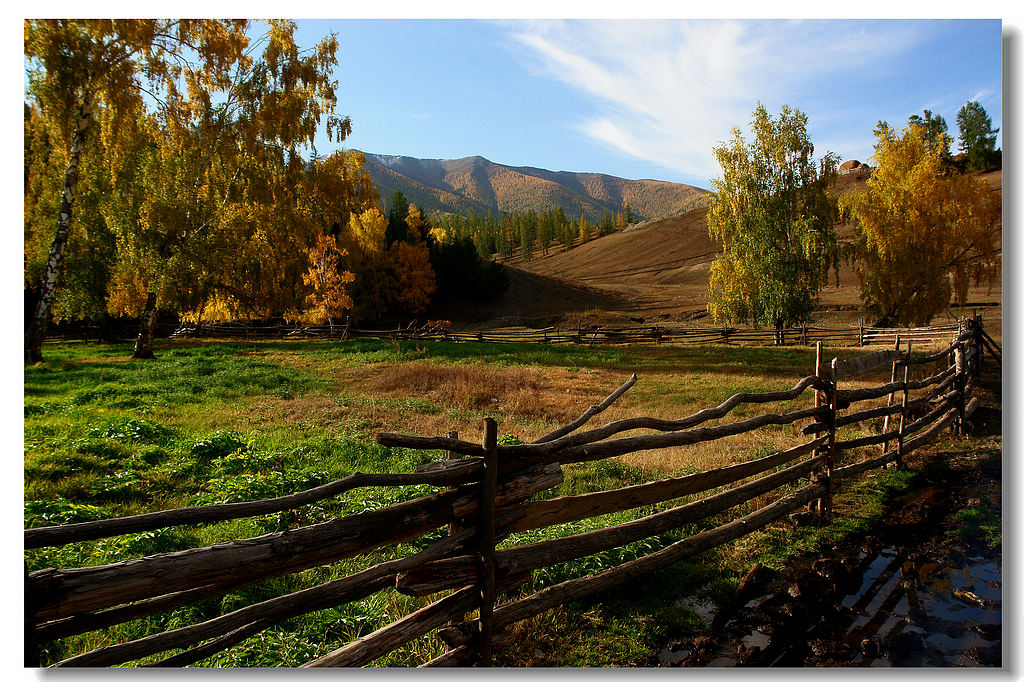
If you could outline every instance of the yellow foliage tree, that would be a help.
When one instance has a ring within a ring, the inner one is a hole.
[[[25,361],[31,363],[42,361],[41,345],[50,319],[64,265],[64,256],[71,233],[71,221],[76,205],[80,163],[97,126],[106,150],[106,162],[116,169],[124,125],[147,111],[147,98],[157,96],[168,115],[189,118],[196,110],[198,100],[208,103],[211,94],[229,88],[232,65],[246,61],[246,22],[205,20],[95,19],[75,20],[45,19],[24,22],[27,95],[38,108],[52,140],[65,154],[66,166],[52,242],[45,271],[39,283],[39,301],[25,333]]]
[[[308,270],[303,276],[303,283],[312,289],[306,298],[306,320],[315,324],[321,324],[325,321],[333,327],[333,319],[352,307],[353,302],[345,287],[355,279],[353,272],[340,270],[340,258],[348,253],[344,249],[339,249],[332,235],[322,234],[317,237],[315,244],[307,251],[309,264]]]
[[[381,255],[385,249],[385,236],[388,220],[375,205],[359,213],[354,212],[350,214],[348,236],[353,248],[351,250],[356,253],[361,253],[367,258]]]
[[[942,162],[941,145],[930,144],[925,127],[912,125],[900,135],[883,123],[877,129],[873,171],[866,191],[845,196],[840,201],[841,212],[854,221],[855,233],[851,251],[851,263],[861,282],[861,296],[866,311],[872,314],[880,325],[925,325],[954,299],[958,305],[965,305],[969,283],[991,283],[998,277],[1001,261],[1001,202],[997,194],[980,178],[946,171]]]

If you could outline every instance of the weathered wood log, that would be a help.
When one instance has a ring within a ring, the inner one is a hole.
[[[613,422],[592,430],[568,435],[552,441],[517,445],[499,446],[499,453],[504,457],[531,459],[547,457],[558,451],[603,440],[621,432],[639,429],[649,429],[666,432],[676,432],[713,419],[717,419],[725,416],[738,405],[747,403],[758,404],[794,400],[810,387],[822,387],[827,381],[814,377],[804,377],[792,388],[787,390],[763,393],[737,393],[716,407],[702,410],[692,415],[676,420],[669,420],[646,417],[630,418]]]
[[[24,549],[64,545],[70,543],[187,524],[208,523],[267,514],[292,509],[335,496],[356,488],[374,486],[397,486],[421,484],[442,485],[456,485],[479,479],[480,461],[460,460],[457,465],[444,466],[445,462],[435,462],[416,473],[404,474],[355,473],[345,478],[287,496],[254,501],[218,504],[153,512],[132,516],[24,530]]]
[[[889,450],[881,455],[859,462],[834,469],[833,476],[837,481],[847,479],[873,469],[880,468],[895,460],[897,456],[897,450]]]
[[[901,471],[904,467],[904,463],[903,459],[904,453],[907,421],[910,407],[909,390],[904,388],[901,400],[901,409],[897,429],[898,433],[895,462],[896,468]],[[904,363],[903,370],[903,381],[905,386],[909,383],[909,374],[910,366]],[[908,344],[908,356],[910,353],[912,344]]]
[[[240,576],[268,578],[319,565],[378,547],[414,538],[454,519],[452,508],[458,494],[444,492],[377,510],[301,528],[233,542],[130,560],[102,566],[62,570],[44,569],[31,575],[35,589],[45,596],[36,615],[39,620],[53,619],[181,590],[191,585],[236,579]]]
[[[935,404],[934,408],[924,415],[904,426],[904,435],[909,435],[915,433],[928,424],[941,417],[948,406],[954,404],[958,396],[958,391],[951,391],[940,398]]]
[[[844,451],[879,443],[887,443],[898,438],[901,431],[897,428],[879,434],[842,441],[836,443],[837,448]],[[956,395],[955,391],[943,397],[934,409],[927,414],[904,426],[903,435],[910,435],[942,415],[946,407],[952,402]]]
[[[150,664],[146,667],[169,667],[176,668],[185,667],[226,649],[272,626],[275,622],[269,621],[257,621],[243,626],[211,641],[180,653]]]
[[[941,394],[946,389],[952,385],[955,380],[955,374],[951,370],[956,368],[950,368],[950,369],[929,379],[942,376],[944,378],[937,383],[933,383],[929,391],[922,396],[923,399],[930,400],[936,396]],[[914,382],[908,382],[907,390],[911,390],[915,387],[909,385]],[[916,401],[911,401],[911,405]]]
[[[843,452],[862,447],[875,444],[884,443],[894,440],[898,437],[898,430],[894,429],[889,431],[878,434],[841,441],[836,441],[835,444],[837,451]]]
[[[419,668],[450,667],[459,666],[468,661],[475,656],[475,648],[465,645],[454,649],[450,650],[419,666]]]
[[[540,464],[524,470],[514,477],[504,481],[498,486],[498,490],[495,500],[496,507],[507,506],[527,498],[534,494],[554,487],[563,482],[564,478],[560,464],[556,462]],[[479,495],[473,498],[465,497],[460,498],[453,506],[453,510],[457,518],[464,518],[476,512],[478,508]],[[507,519],[503,519],[502,523],[508,523]]]
[[[823,486],[811,484],[750,514],[715,529],[686,538],[663,549],[594,575],[571,580],[546,588],[523,599],[500,607],[495,610],[495,628],[506,628],[511,624],[542,613],[558,605],[596,594],[634,579],[641,575],[665,568],[686,558],[718,546],[766,526],[821,495],[824,490]]]
[[[869,470],[880,467],[932,441],[947,427],[952,424],[957,416],[956,408],[952,408],[945,413],[942,419],[927,431],[916,438],[905,441],[901,453],[897,450],[890,450],[881,456],[846,466],[837,471],[837,478],[849,478]],[[976,398],[967,409],[968,414],[976,408],[978,403]]]
[[[629,379],[607,397],[600,403],[589,408],[578,418],[569,424],[562,427],[532,442],[541,443],[552,441],[577,430],[592,418],[605,410],[630,388],[637,382],[637,376],[634,372]]]
[[[972,398],[965,409],[965,416],[968,420],[980,404],[980,398]]]
[[[908,453],[932,441],[947,427],[951,424],[958,414],[955,408],[946,412],[944,416],[936,422],[927,430],[915,437],[906,440],[904,444],[904,453]]]
[[[804,377],[792,389],[765,393],[740,393],[732,396],[717,407],[704,409],[692,415],[676,420],[672,420],[644,417],[620,420],[586,432],[571,434],[548,442],[513,445],[499,445],[499,454],[503,461],[502,471],[515,468],[509,462],[528,462],[540,460],[560,450],[603,440],[620,432],[639,429],[650,429],[669,432],[678,431],[709,420],[723,417],[739,404],[750,403],[759,404],[792,400],[798,397],[809,387],[823,388],[828,381],[815,377]],[[414,449],[432,449],[449,450],[468,455],[481,456],[481,447],[477,444],[440,437],[424,437],[382,432],[377,439],[381,445]]]
[[[899,413],[901,405],[897,404],[875,408],[836,417],[836,427],[840,427],[869,420]],[[804,435],[811,435],[824,432],[828,430],[828,425],[823,423],[814,423],[806,426],[800,431]]]
[[[481,445],[477,443],[473,443],[445,437],[431,437],[415,436],[396,433],[383,432],[378,434],[377,439],[378,444],[390,447],[400,447],[412,449],[433,449],[451,451],[468,457],[482,457],[483,453]]]
[[[400,503],[383,509],[366,512],[310,526],[212,546],[141,558],[101,566],[71,569],[44,569],[31,574],[33,589],[42,596],[35,617],[37,621],[51,620],[185,589],[194,585],[241,578],[264,579],[294,572],[416,537],[476,511],[478,504],[477,486],[466,486],[456,491],[446,491]],[[506,504],[557,484],[561,479],[561,471],[549,467],[538,471],[555,472],[542,475],[524,474],[499,487],[498,504]]]
[[[460,589],[467,586],[480,584],[480,565],[479,558],[473,554],[444,559],[440,570],[437,564],[431,564],[404,572],[397,576],[395,586],[398,593],[419,597],[450,589]]]
[[[218,637],[260,621],[271,624],[304,614],[363,598],[393,584],[394,576],[402,571],[445,556],[466,546],[473,536],[472,530],[465,530],[453,536],[449,536],[417,554],[382,563],[354,574],[294,593],[284,595],[239,609],[204,622],[167,631],[136,640],[104,647],[58,662],[57,667],[86,666],[90,667],[115,665],[172,649],[187,647],[214,637]]]
[[[837,375],[834,379],[844,379],[868,372],[890,364],[902,358],[903,354],[897,350],[883,350],[845,360],[840,360],[837,364]]]
[[[23,560],[23,593],[24,597],[23,614],[23,664],[25,668],[38,668],[40,664],[39,641],[36,634],[32,617],[34,600],[29,579],[28,563]]]
[[[811,459],[776,473],[701,500],[632,521],[571,536],[517,546],[500,550],[496,554],[497,565],[503,572],[518,573],[544,567],[607,550],[667,531],[712,516],[807,475],[822,463],[820,459]]]
[[[912,350],[912,342],[908,342],[908,350],[904,353],[900,352],[901,339],[898,334],[895,339],[894,350],[902,356],[902,360],[906,358]],[[898,372],[900,365],[898,361],[893,361],[891,369],[890,383],[896,383],[898,376]],[[890,414],[887,413],[884,417],[882,427],[882,432],[889,431]],[[909,372],[909,366],[904,363],[904,385],[907,381]],[[887,398],[887,407],[893,407],[894,394],[890,394]],[[905,404],[908,391],[904,390],[904,396],[903,405],[901,405],[901,412],[905,415]],[[884,454],[886,446],[883,444],[881,454]]]
[[[841,405],[848,405],[865,400],[880,398],[905,389],[912,390],[921,389],[939,382],[954,374],[956,368],[950,368],[922,380],[908,382],[905,387],[902,381],[893,382],[873,387],[841,390],[837,391],[837,399]]]
[[[809,474],[823,463],[823,457],[816,457],[776,473],[710,497],[626,523],[571,536],[498,550],[495,557],[500,579],[507,580],[509,575],[526,574],[533,570],[613,548],[712,516]],[[398,576],[399,580],[408,591],[419,585],[429,586],[430,590],[455,589],[467,584],[475,575],[475,556],[465,555],[439,559]]]
[[[755,430],[767,425],[781,425],[821,415],[821,408],[808,408],[780,415],[767,414],[719,426],[656,434],[640,435],[595,443],[564,448],[556,453],[557,461],[564,463],[591,461],[644,450],[685,445],[714,440]]]
[[[526,503],[522,507],[524,516],[512,526],[513,532],[539,528],[665,501],[686,495],[702,492],[752,476],[782,465],[812,451],[825,441],[824,436],[795,447],[747,462],[740,463],[705,472],[612,490],[573,496],[566,496]]]
[[[99,629],[160,613],[167,612],[182,606],[217,597],[253,584],[259,580],[243,579],[235,581],[226,581],[172,593],[95,612],[82,614],[37,625],[35,629],[36,635],[41,643]]]
[[[469,611],[479,604],[480,594],[477,588],[471,586],[463,589],[390,624],[343,647],[305,664],[301,667],[349,667],[360,666],[392,651],[403,644],[431,631],[456,617]]]

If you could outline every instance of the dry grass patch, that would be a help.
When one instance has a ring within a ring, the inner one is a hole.
[[[378,368],[360,387],[372,395],[414,397],[426,400],[442,409],[454,408],[485,413],[496,413],[505,420],[531,420],[558,425],[571,421],[594,402],[598,402],[615,388],[614,382],[620,380],[617,373],[596,371],[579,372],[561,368],[543,368],[509,367],[473,364],[446,365],[422,363],[401,363]]]
[[[499,404],[529,405],[540,399],[545,388],[543,378],[536,370],[513,367],[498,367],[486,365],[444,365],[429,363],[403,363],[387,367],[380,375],[373,378],[367,387],[374,393],[413,395],[426,398],[437,404],[479,410],[494,409]]]

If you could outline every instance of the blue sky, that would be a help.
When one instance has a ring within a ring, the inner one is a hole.
[[[298,19],[300,43],[309,44],[334,31],[339,39],[339,111],[353,119],[353,133],[342,146],[372,152],[430,158],[456,158],[478,154],[498,163],[684,182],[704,187],[719,173],[711,150],[737,126],[744,129],[758,100],[774,114],[785,103],[806,112],[817,155],[831,150],[845,159],[869,160],[878,119],[902,128],[910,115],[928,109],[945,118],[955,138],[957,110],[970,99],[980,102],[998,128],[1002,127],[1002,41],[1000,20],[441,20]],[[323,138],[317,151],[324,154],[336,147]]]

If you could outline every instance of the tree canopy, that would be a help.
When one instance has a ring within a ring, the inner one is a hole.
[[[47,266],[38,277],[39,305],[26,330],[26,362],[41,359],[41,342],[63,272],[73,208],[80,223],[101,223],[117,247],[107,263],[106,300],[110,312],[142,316],[136,357],[151,357],[152,327],[159,309],[202,315],[209,305],[251,314],[300,307],[306,263],[296,254],[311,254],[321,237],[352,211],[361,212],[377,198],[364,173],[342,158],[306,163],[301,154],[324,124],[330,137],[342,141],[352,128],[349,119],[334,116],[336,82],[330,78],[338,42],[330,35],[308,50],[300,50],[294,39],[294,22],[269,20],[265,34],[249,42],[247,21],[177,20],[26,21],[26,48],[33,129],[43,129],[55,151],[47,157],[67,164]],[[106,176],[109,189],[97,203],[75,206],[81,168],[102,168],[82,185],[85,193],[94,192]],[[35,245],[43,239],[37,212],[26,212],[26,233]],[[40,185],[31,197],[26,189],[26,206],[54,206],[38,199],[56,194]],[[102,134],[87,136],[94,120]]]
[[[996,135],[999,129],[992,129],[991,119],[983,107],[976,101],[969,101],[958,111],[957,120],[959,131],[959,151],[967,155],[967,168],[973,170],[983,170],[998,164],[999,155],[995,147]]]
[[[92,19],[88,20],[26,20],[24,25],[28,83],[27,94],[37,112],[38,120],[66,167],[55,212],[53,235],[46,266],[38,282],[38,304],[26,327],[25,362],[41,361],[41,347],[63,273],[83,154],[92,150],[88,141],[97,119],[108,171],[116,169],[122,156],[132,148],[131,138],[122,134],[134,121],[148,114],[151,101],[158,100],[166,112],[182,120],[194,120],[197,100],[208,103],[211,96],[230,86],[231,66],[246,59],[246,21],[129,19],[123,20]]]
[[[731,139],[714,149],[724,177],[711,181],[715,192],[707,215],[710,237],[722,242],[723,249],[711,266],[708,310],[714,320],[769,325],[777,329],[807,319],[814,306],[818,292],[827,282],[829,269],[838,271],[838,246],[833,227],[838,215],[835,199],[825,191],[837,174],[837,158],[829,152],[816,162],[804,112],[783,105],[777,119],[770,116],[764,106],[758,103],[751,120],[752,140],[748,143],[738,128],[733,130]]]
[[[944,158],[950,158],[951,139],[948,135],[948,127],[944,117],[925,109],[922,116],[915,114],[909,117],[908,124],[922,126],[925,132],[925,139],[931,144],[937,147]]]
[[[1001,244],[1000,202],[986,183],[979,178],[947,171],[939,148],[929,142],[925,127],[912,125],[899,134],[886,125],[876,129],[875,168],[865,191],[844,196],[840,202],[843,215],[853,220],[855,229],[851,263],[861,282],[861,299],[879,325],[925,325],[954,298],[958,305],[966,304],[968,284],[994,281],[999,272]]]

